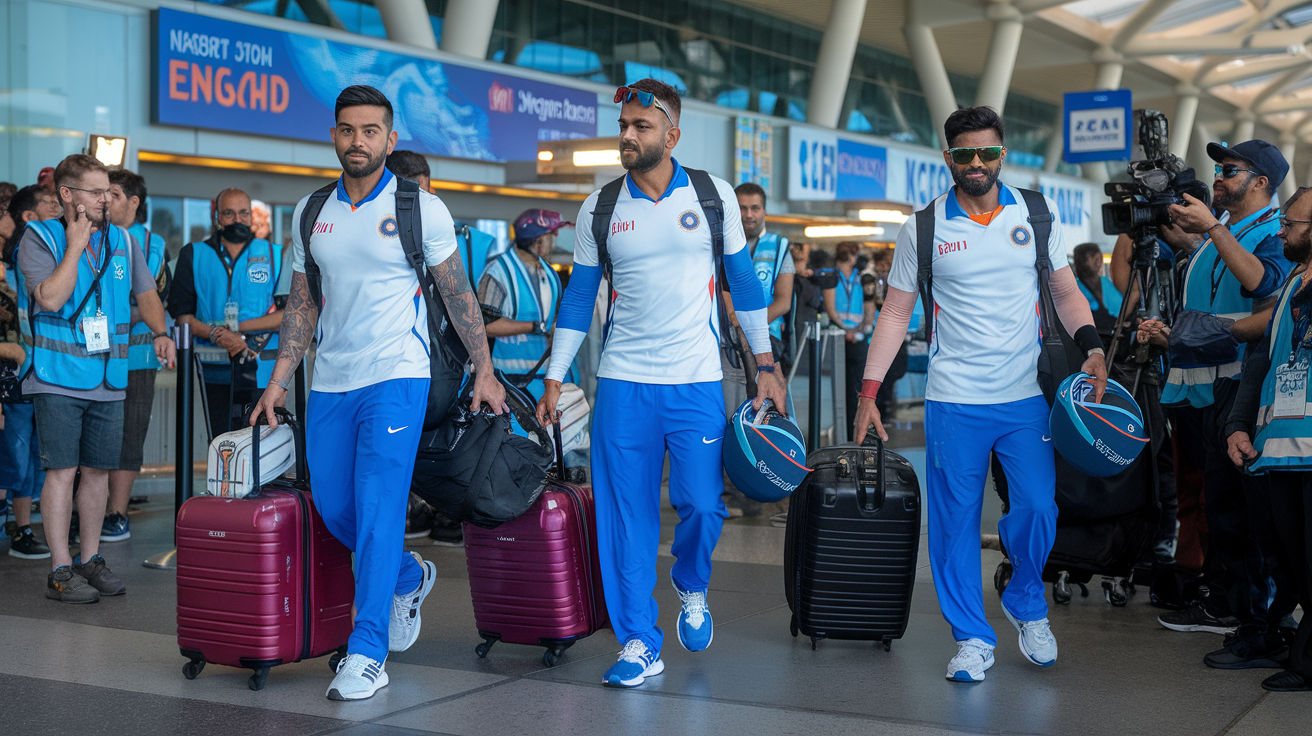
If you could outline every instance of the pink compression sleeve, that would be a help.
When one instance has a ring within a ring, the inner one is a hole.
[[[1093,316],[1087,299],[1080,291],[1072,269],[1065,266],[1050,276],[1050,290],[1059,317],[1068,334],[1073,336],[1080,327],[1093,324]]]
[[[914,292],[903,291],[889,286],[870,344],[863,378],[868,381],[882,381],[904,341],[918,295]]]

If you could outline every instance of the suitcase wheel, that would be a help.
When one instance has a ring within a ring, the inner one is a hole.
[[[182,669],[184,676],[187,680],[194,680],[201,672],[204,668],[206,663],[204,660],[192,660],[183,665]]]
[[[330,670],[334,673],[336,673],[341,662],[345,657],[347,653],[346,647],[341,647],[330,656],[328,663]]]
[[[559,661],[564,651],[572,645],[572,641],[550,647],[545,651],[542,660],[543,664],[547,667],[554,667]]]
[[[475,650],[478,657],[481,658],[485,658],[492,647],[499,639],[499,637],[487,636],[485,634],[483,643],[477,646]],[[548,666],[553,666],[549,664]]]
[[[790,630],[791,634],[795,639],[799,634],[799,630],[797,621],[795,615],[790,619]]]
[[[818,648],[818,642],[825,637],[811,636],[810,638],[813,651],[816,651]]]
[[[1058,604],[1069,604],[1073,597],[1073,592],[1070,587],[1069,580],[1069,573],[1063,570],[1059,573],[1058,578],[1053,584],[1052,593],[1054,602]]]
[[[1104,577],[1101,583],[1104,593],[1105,599],[1114,607],[1125,607],[1128,602],[1128,594],[1133,591],[1127,589],[1124,578],[1114,577]]]
[[[269,667],[257,668],[248,680],[248,687],[254,691],[259,691],[263,689],[266,683],[269,671]]]
[[[995,572],[994,579],[995,590],[1001,596],[1010,582],[1013,572],[1013,568],[1009,560],[1004,559],[998,566]]]
[[[889,652],[891,651],[892,637],[884,637],[882,640],[882,644],[885,651]]]

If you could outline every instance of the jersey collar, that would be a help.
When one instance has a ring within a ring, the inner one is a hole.
[[[957,197],[957,187],[953,186],[945,200],[945,220],[960,217],[970,217],[959,203]],[[1009,186],[998,181],[999,191],[999,205],[1005,206],[1018,204]]]
[[[353,210],[375,199],[386,187],[394,178],[392,172],[384,167],[383,174],[374,189],[363,199],[360,202],[352,203],[344,188],[343,178],[339,177],[336,193],[338,200],[347,203]]]
[[[626,174],[625,180],[631,199],[645,199],[652,202],[657,202],[669,197],[676,189],[689,185],[689,177],[676,159],[671,159],[674,168],[674,172],[669,184],[659,200],[653,200],[638,187],[633,181],[631,175]]]

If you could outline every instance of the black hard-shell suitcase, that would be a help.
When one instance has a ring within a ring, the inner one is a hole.
[[[882,641],[887,651],[893,639],[902,637],[907,624],[917,562],[921,521],[920,487],[913,467],[905,458],[886,450],[876,437],[873,446],[839,445],[809,452],[807,460],[813,471],[791,496],[785,542],[785,593],[793,614],[791,625],[793,637],[800,632],[811,637],[813,650],[823,638]]]

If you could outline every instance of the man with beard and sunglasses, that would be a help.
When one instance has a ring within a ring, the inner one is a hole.
[[[62,160],[53,175],[64,218],[29,222],[16,251],[20,323],[27,352],[23,393],[32,397],[42,465],[47,472],[41,497],[42,515],[53,568],[47,580],[46,597],[68,603],[94,603],[103,595],[124,595],[127,587],[110,570],[98,550],[108,495],[109,471],[119,469],[123,439],[124,403],[128,383],[129,331],[133,316],[131,298],[135,298],[139,315],[154,334],[154,352],[161,363],[173,368],[176,348],[166,332],[165,312],[143,252],[128,232],[107,219],[111,183],[106,166],[91,156],[76,154]],[[74,480],[80,469],[81,477],[76,503],[80,521],[80,563],[74,564],[69,547]]]
[[[1035,237],[1024,193],[997,181],[1006,152],[1002,119],[989,107],[956,110],[945,122],[945,138],[951,148],[943,154],[957,185],[933,202],[931,346],[925,406],[929,556],[940,607],[959,647],[947,668],[947,680],[979,682],[993,663],[997,636],[984,615],[979,522],[991,452],[1000,459],[1010,485],[1010,507],[998,530],[1015,569],[1001,600],[1003,611],[1018,631],[1021,652],[1028,661],[1044,667],[1055,664],[1058,646],[1049,627],[1042,572],[1056,534],[1055,469],[1049,426],[1049,408],[1036,377],[1040,351]],[[918,218],[908,219],[898,237],[884,303],[871,341],[853,438],[861,443],[870,427],[887,440],[877,405],[878,390],[905,337],[918,293]],[[1052,227],[1046,246],[1054,269],[1048,281],[1060,320],[1088,357],[1080,369],[1093,376],[1098,400],[1107,381],[1103,353],[1089,307],[1067,262],[1062,227]],[[1049,213],[1058,209],[1046,198]]]
[[[1223,570],[1207,581],[1210,594],[1181,610],[1161,615],[1158,622],[1172,630],[1223,633],[1238,625],[1223,647],[1204,656],[1206,666],[1223,669],[1270,668],[1287,654],[1286,635],[1281,626],[1295,605],[1275,556],[1276,534],[1269,510],[1267,478],[1243,475],[1229,459],[1224,431],[1238,387],[1242,359],[1253,341],[1260,339],[1270,318],[1270,307],[1292,266],[1277,232],[1281,222],[1272,198],[1290,166],[1274,145],[1254,139],[1229,148],[1209,142],[1206,152],[1217,163],[1212,205],[1229,220],[1221,221],[1203,202],[1185,194],[1186,203],[1169,207],[1175,225],[1187,232],[1205,235],[1207,239],[1188,256],[1181,278],[1181,307],[1221,317],[1238,344],[1238,358],[1219,366],[1171,366],[1161,403],[1174,406],[1180,449],[1195,467],[1203,468],[1203,506],[1209,534],[1207,556]],[[1149,334],[1161,325],[1150,321],[1139,328]]]
[[[269,384],[278,350],[278,333],[284,312],[273,301],[284,270],[282,246],[254,237],[251,197],[238,188],[223,189],[213,201],[213,231],[209,239],[184,246],[179,255],[170,292],[169,309],[177,322],[189,324],[196,339],[196,352],[202,367],[211,440],[241,424],[232,417],[232,408],[252,403],[259,391]]]
[[[504,390],[495,378],[480,310],[457,249],[453,220],[444,202],[383,168],[397,141],[392,104],[380,90],[357,84],[342,90],[335,103],[335,125],[329,132],[344,173],[333,186],[301,200],[293,215],[291,289],[280,332],[280,346],[272,377],[249,422],[261,413],[276,427],[275,408],[285,406],[290,380],[317,334],[317,353],[304,421],[307,459],[314,485],[314,502],[330,532],[355,553],[355,615],[347,652],[325,694],[331,700],[367,700],[390,681],[384,665],[389,652],[406,650],[417,640],[421,626],[420,608],[436,579],[436,565],[404,550],[405,521],[414,465],[428,404],[431,373],[428,311],[415,267],[407,258],[397,213],[411,193],[422,261],[445,308],[450,328],[465,346],[474,370],[470,400],[476,412],[485,404],[496,414],[506,411]],[[306,213],[312,199],[322,205],[316,216]],[[303,239],[302,230],[311,231],[310,243]]]
[[[1279,562],[1299,601],[1312,601],[1312,471],[1312,420],[1306,408],[1306,391],[1312,345],[1312,292],[1306,288],[1312,280],[1312,203],[1311,188],[1301,187],[1284,203],[1279,233],[1285,257],[1296,265],[1279,298],[1263,338],[1247,355],[1237,393],[1225,428],[1229,457],[1236,467],[1246,466],[1250,473],[1265,473],[1269,483],[1269,507],[1280,543],[1275,547]],[[1263,680],[1264,689],[1279,692],[1312,691],[1312,617],[1305,614],[1291,643],[1286,669]]]
[[[712,555],[728,512],[723,501],[722,451],[725,430],[717,296],[721,289],[715,267],[711,209],[703,208],[696,181],[715,188],[722,218],[723,269],[742,330],[758,365],[756,407],[766,399],[783,408],[786,394],[770,348],[766,297],[747,249],[736,195],[728,182],[683,167],[671,155],[679,140],[680,95],[669,85],[651,78],[618,89],[620,159],[628,174],[589,196],[579,211],[573,272],[559,311],[544,394],[537,407],[538,421],[546,426],[556,417],[561,384],[587,334],[604,269],[613,295],[599,371],[593,425],[592,467],[602,579],[610,621],[622,648],[618,661],[602,676],[606,686],[634,687],[665,669],[660,655],[665,634],[657,624],[659,609],[653,596],[660,536],[662,468],[668,451],[670,467],[669,497],[680,518],[673,535],[671,581],[682,603],[677,625],[679,642],[690,651],[702,651],[712,643],[713,623],[707,602]]]

